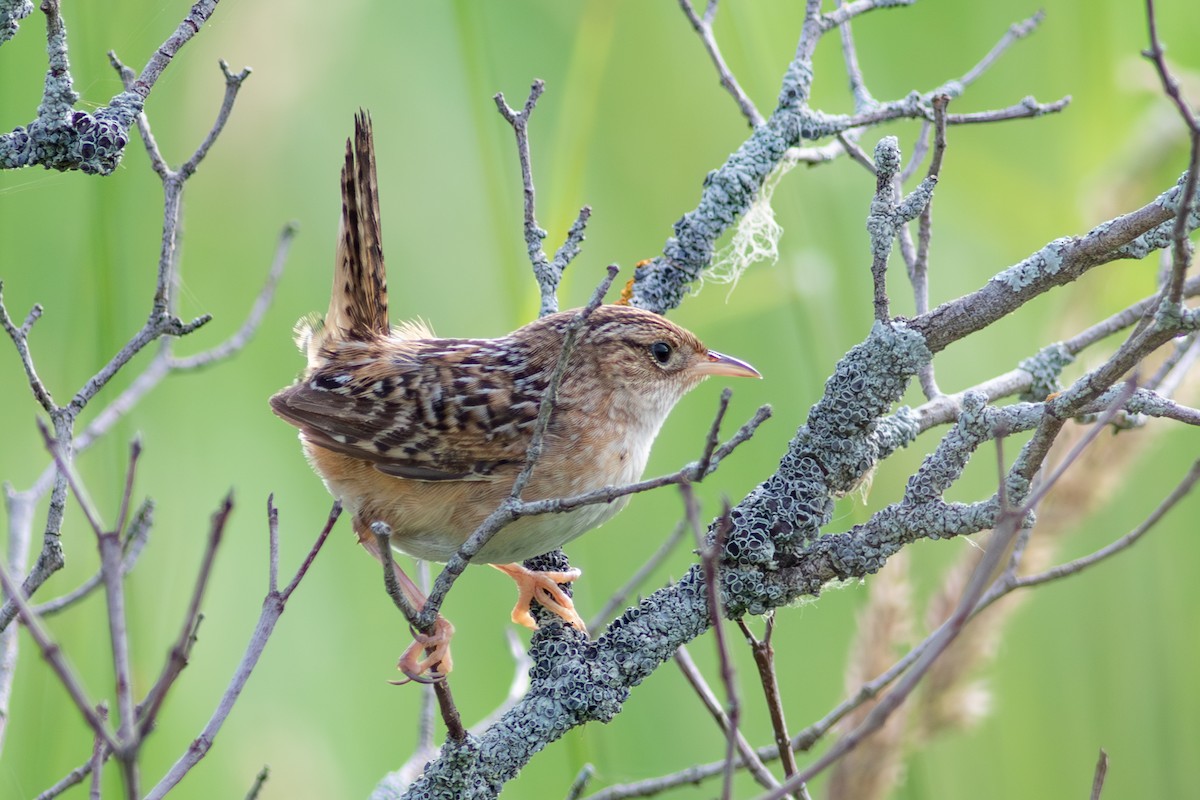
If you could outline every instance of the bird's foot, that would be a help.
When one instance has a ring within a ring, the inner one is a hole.
[[[428,684],[442,680],[452,671],[452,661],[450,653],[450,641],[454,633],[454,626],[439,614],[434,623],[432,632],[428,634],[413,630],[414,643],[402,654],[397,665],[398,670],[406,676],[404,680],[389,682],[395,685],[402,685],[412,681]]]
[[[501,565],[491,565],[513,578],[517,584],[519,593],[518,600],[512,614],[512,621],[534,630],[539,628],[530,611],[530,602],[535,600],[545,608],[556,614],[567,623],[586,634],[585,624],[576,611],[572,599],[557,584],[570,583],[580,577],[581,571],[577,569],[543,572],[530,570],[517,563]]]

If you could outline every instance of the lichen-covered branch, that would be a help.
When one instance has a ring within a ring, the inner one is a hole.
[[[889,556],[916,540],[956,537],[996,527],[1009,507],[1037,501],[1030,484],[1066,419],[1110,401],[1114,411],[1147,409],[1190,422],[1193,413],[1150,392],[1119,392],[1114,388],[1129,369],[1193,323],[1189,315],[1140,330],[1108,360],[1054,395],[1058,373],[1069,360],[1046,361],[1047,374],[1039,379],[1040,362],[1022,365],[1034,390],[1029,401],[1003,407],[989,406],[985,394],[969,392],[955,398],[952,427],[911,477],[903,499],[846,532],[828,533],[835,498],[854,490],[883,458],[912,442],[926,426],[917,412],[894,409],[909,384],[940,350],[1020,308],[1036,296],[1139,248],[1169,246],[1177,187],[1144,208],[1100,225],[1081,238],[1053,242],[1033,257],[1003,271],[980,290],[908,321],[878,319],[869,336],[840,360],[821,397],[789,445],[777,471],[732,508],[720,560],[721,607],[729,618],[764,613],[804,595],[815,596],[830,582],[866,577],[881,568]],[[534,663],[530,693],[491,728],[448,746],[407,791],[407,797],[491,797],[540,747],[582,723],[612,719],[631,690],[681,646],[711,627],[703,571],[696,565],[677,583],[658,591],[614,621],[594,643],[557,625],[536,633],[531,652]],[[1031,429],[1036,432],[1007,473],[998,494],[971,504],[943,500],[981,443]],[[926,204],[930,187],[895,206],[895,215],[912,220]],[[891,234],[876,237],[890,246]]]
[[[125,90],[111,99],[108,104],[90,112],[74,109],[80,95],[75,91],[69,65],[66,27],[60,12],[59,0],[43,0],[41,7],[46,16],[48,65],[43,96],[35,121],[0,135],[0,170],[37,165],[62,171],[77,170],[90,174],[108,175],[118,166],[127,144],[130,128],[140,115],[144,104],[159,76],[180,48],[196,34],[215,10],[218,0],[202,0],[194,4],[176,30],[156,51],[141,74]],[[15,20],[28,13],[28,4],[0,4],[0,44],[16,32]]]
[[[755,127],[750,137],[719,167],[707,175],[699,204],[674,224],[674,236],[669,239],[661,256],[637,267],[631,303],[663,314],[681,304],[690,285],[699,279],[712,260],[717,240],[749,209],[771,173],[796,146],[897,119],[934,120],[933,98],[938,95],[959,96],[967,83],[951,81],[926,94],[915,92],[900,100],[873,103],[871,107],[850,115],[828,114],[807,106],[813,77],[812,54],[821,36],[838,27],[846,12],[840,10],[822,16],[819,0],[808,0],[806,18],[794,58],[784,76],[776,109],[764,123]],[[1070,98],[1046,105],[1029,98],[1014,106],[980,115],[946,115],[948,125],[1036,116],[1063,110]],[[852,16],[880,7],[907,3],[870,1],[841,6],[853,10]]]

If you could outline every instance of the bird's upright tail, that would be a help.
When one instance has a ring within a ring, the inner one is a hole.
[[[377,177],[370,117],[364,110],[355,116],[355,136],[347,140],[344,166],[341,173],[342,213],[336,252],[330,307],[323,321],[304,319],[297,325],[297,343],[308,356],[310,365],[317,361],[322,345],[337,340],[368,340],[388,334],[390,327],[387,304],[386,272],[382,249]]]

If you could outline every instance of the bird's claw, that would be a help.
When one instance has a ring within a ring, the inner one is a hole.
[[[412,682],[431,684],[445,679],[452,669],[452,661],[450,653],[450,641],[454,632],[454,627],[449,621],[439,615],[434,622],[431,633],[426,634],[413,630],[414,643],[407,648],[398,661],[397,668],[406,676],[404,680],[388,681],[394,685],[402,685]]]
[[[495,565],[512,578],[518,585],[519,597],[512,614],[512,621],[534,630],[539,628],[530,611],[530,602],[535,600],[545,608],[559,616],[563,621],[586,634],[586,626],[575,609],[572,599],[558,585],[570,583],[580,577],[581,571],[577,569],[562,571],[532,571],[518,564]]]

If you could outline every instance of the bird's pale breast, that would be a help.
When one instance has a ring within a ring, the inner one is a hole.
[[[383,474],[370,463],[305,442],[310,461],[334,495],[341,498],[360,535],[370,535],[370,523],[381,519],[393,529],[392,545],[415,557],[444,563],[508,495],[519,468],[508,467],[484,480],[416,481]],[[634,482],[642,476],[652,442],[663,420],[636,413],[635,409],[608,408],[591,417],[597,425],[548,437],[544,452],[522,497],[527,500],[569,497],[604,487]],[[475,560],[486,563],[508,563],[536,556],[559,547],[611,518],[627,503],[627,497],[611,502],[584,506],[569,512],[523,517],[509,524],[492,538]]]

